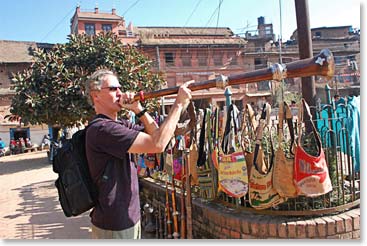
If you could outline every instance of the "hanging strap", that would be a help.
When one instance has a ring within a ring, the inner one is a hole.
[[[271,108],[270,104],[266,103],[263,106],[262,113],[261,115],[259,124],[256,131],[256,142],[255,146],[253,164],[257,170],[258,172],[263,173],[260,169],[257,164],[257,157],[259,153],[260,147],[261,149],[261,144],[263,136],[263,131],[266,126],[269,125],[270,119],[270,114]],[[267,170],[271,170],[273,164],[274,156],[274,152],[272,138],[271,132],[269,129],[270,134],[271,154],[270,160],[270,164]]]
[[[204,111],[201,128],[200,131],[199,141],[198,152],[198,159],[197,166],[203,166],[205,165],[206,157],[204,151],[205,138],[206,124],[206,110],[204,110]]]
[[[302,129],[303,131],[302,125],[304,122],[304,109],[306,109],[306,113],[307,113],[311,122],[312,128],[317,145],[318,149],[318,157],[321,153],[321,150],[322,146],[321,139],[317,131],[313,121],[309,106],[306,101],[302,98],[300,103],[298,115],[298,146],[302,147],[301,146],[301,145]]]
[[[249,152],[248,151],[252,152],[252,146],[251,142],[256,139],[256,132],[257,124],[255,116],[255,113],[250,104],[245,104],[245,109],[243,114],[241,130],[241,144],[243,151]]]
[[[213,127],[212,132],[212,136],[214,148],[218,149],[218,145],[219,131],[219,110],[217,107],[212,115],[212,123]]]
[[[228,154],[229,154],[236,151],[237,149],[236,145],[237,137],[237,136],[239,129],[237,122],[238,113],[236,116],[236,112],[238,112],[238,111],[237,107],[233,104],[231,104],[228,108],[226,123],[221,146],[223,153]],[[233,127],[232,129],[232,125],[233,123]]]
[[[190,124],[189,122],[190,128],[190,133],[189,146],[186,147],[189,148],[194,141],[196,144],[197,132],[197,120],[196,116],[195,109],[193,102],[190,102],[189,106],[188,107],[188,112],[190,120]]]
[[[293,118],[289,105],[284,101],[283,103],[280,103],[278,117],[279,124],[278,127],[278,139],[279,145],[283,140],[284,130],[283,125],[284,119],[287,123],[290,134],[291,141],[290,146],[290,152],[293,156],[294,155],[293,151],[293,147],[295,138],[295,136],[292,118]]]
[[[228,110],[226,120],[225,128],[221,145],[221,149],[225,154],[229,154],[230,150],[230,138],[231,126],[232,116],[231,112],[233,111],[233,105],[231,104],[228,108]]]

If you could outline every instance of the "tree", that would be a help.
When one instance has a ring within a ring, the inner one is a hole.
[[[158,89],[164,83],[161,74],[154,73],[150,70],[152,62],[134,47],[125,45],[112,33],[93,36],[83,34],[77,35],[69,35],[67,44],[58,44],[49,52],[39,49],[33,51],[34,60],[30,67],[22,72],[13,74],[12,83],[16,93],[12,100],[10,112],[14,115],[20,116],[24,124],[40,124],[57,125],[63,127],[88,120],[95,112],[88,103],[84,93],[86,80],[97,68],[106,68],[115,72],[118,76],[123,91],[150,91]],[[152,100],[144,105],[151,110],[157,108],[157,100]]]

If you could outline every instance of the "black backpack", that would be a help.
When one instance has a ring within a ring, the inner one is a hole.
[[[97,118],[90,123],[85,129],[80,130],[73,134],[72,138],[67,140],[63,143],[62,147],[58,149],[53,161],[53,171],[59,175],[55,183],[55,185],[58,191],[59,199],[62,209],[66,217],[77,216],[87,211],[95,206],[97,199],[97,188],[93,182],[90,174],[87,160],[85,147],[86,137],[86,131],[88,127],[99,119]]]

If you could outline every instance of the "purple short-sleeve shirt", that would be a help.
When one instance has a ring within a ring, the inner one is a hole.
[[[87,128],[86,141],[86,152],[90,171],[93,181],[96,183],[98,191],[98,202],[91,212],[91,220],[94,225],[102,229],[109,230],[123,230],[134,226],[140,219],[140,206],[137,170],[135,164],[130,160],[130,156],[128,150],[143,127],[136,125],[124,120],[120,121],[115,121],[103,115],[98,115],[99,120]]]

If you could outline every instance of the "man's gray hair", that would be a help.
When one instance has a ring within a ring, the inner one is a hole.
[[[91,91],[96,90],[100,91],[102,86],[103,81],[104,81],[106,76],[108,75],[112,75],[116,76],[112,71],[105,69],[101,69],[94,72],[87,81],[85,90],[85,94],[88,100],[89,104],[93,106],[93,102],[91,97],[90,94]]]

